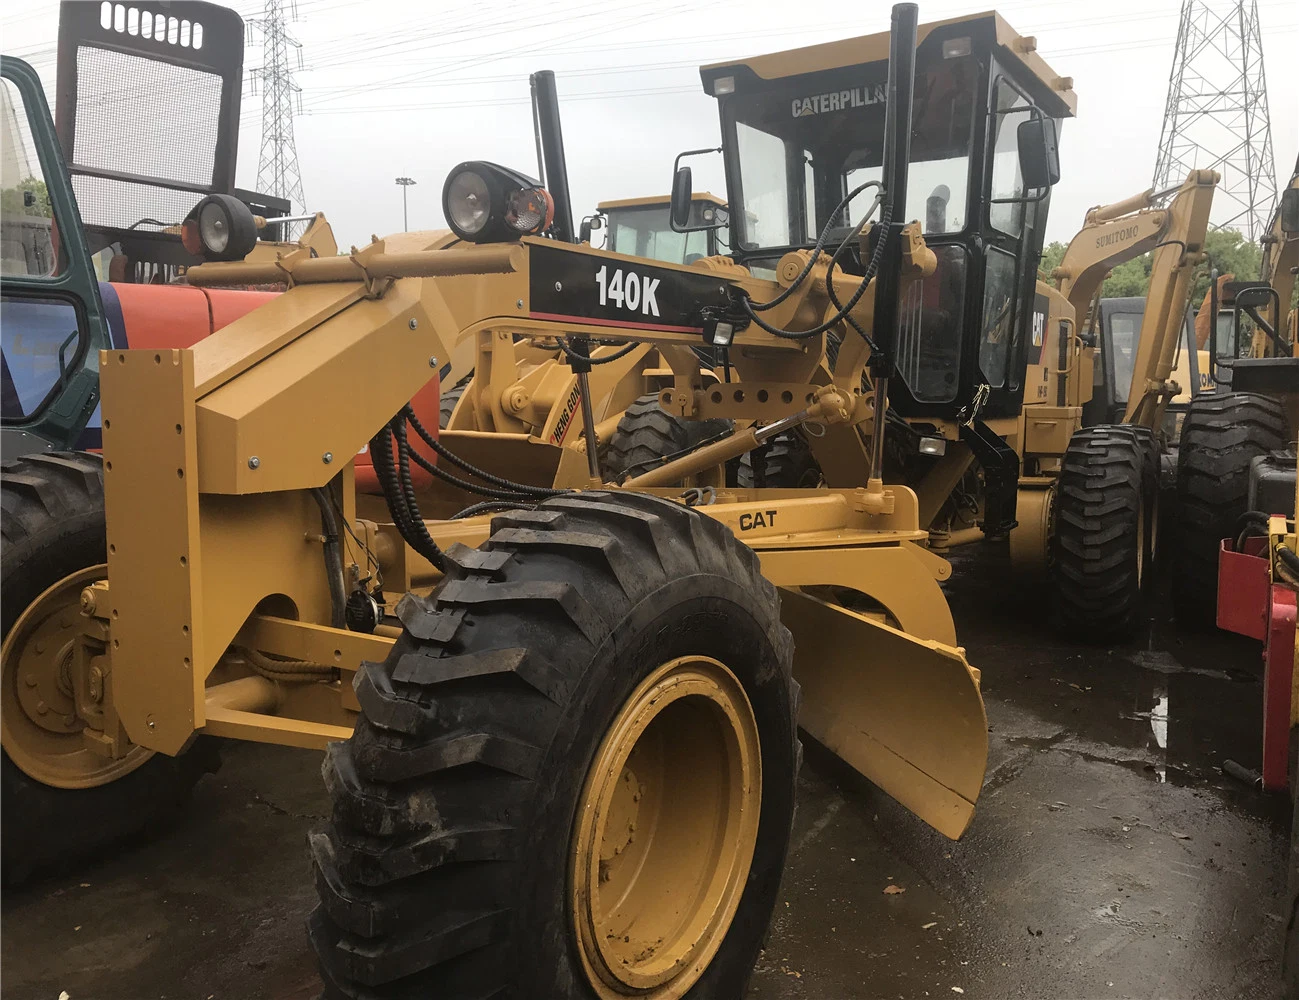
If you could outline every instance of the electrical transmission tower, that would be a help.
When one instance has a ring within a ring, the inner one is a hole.
[[[1154,180],[1156,191],[1180,183],[1192,168],[1215,169],[1223,176],[1214,196],[1214,227],[1237,229],[1256,242],[1266,231],[1278,196],[1266,90],[1257,0],[1183,0]]]
[[[289,65],[289,49],[295,49],[297,69],[301,69],[301,46],[288,32],[285,16],[297,20],[296,0],[265,0],[263,16],[250,22],[258,26],[263,33],[263,64],[251,74],[254,86],[259,82],[263,88],[262,140],[257,182],[259,191],[290,199],[295,209],[306,210],[294,135],[294,113],[301,110],[301,93]]]

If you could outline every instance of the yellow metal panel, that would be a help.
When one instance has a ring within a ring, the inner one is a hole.
[[[308,493],[298,490],[244,496],[202,495],[200,499],[203,604],[199,612],[204,625],[202,646],[196,647],[204,675],[212,669],[259,603],[268,597],[277,609],[289,603],[297,617],[305,621],[329,622],[330,604],[320,536],[320,508]]]
[[[1025,410],[1023,416],[1025,425],[1024,454],[1040,454],[1063,455],[1073,434],[1081,426],[1081,407],[1034,406]]]
[[[242,372],[360,298],[364,292],[363,285],[349,284],[302,286],[277,297],[195,344],[195,380],[198,394],[202,395]]]
[[[447,357],[457,329],[440,297],[427,294],[421,302],[419,279],[405,279],[380,300],[359,301],[200,399],[198,415],[200,488],[206,493],[250,493],[324,485],[395,412],[394,400],[409,400],[436,372],[429,359]]]
[[[195,662],[203,640],[201,570],[195,428],[193,424],[194,362],[192,351],[102,351],[100,355],[109,579],[112,686],[116,709],[132,742],[174,755],[186,744],[196,726],[201,725],[202,670]]]
[[[795,640],[794,673],[803,690],[799,722],[807,732],[944,835],[956,839],[966,830],[981,788],[987,764],[987,722],[976,674],[966,663],[962,650],[938,642],[922,641],[870,618],[797,592],[782,592],[782,621],[790,628]]]
[[[920,550],[909,544],[873,548],[800,550],[759,550],[764,577],[783,588],[821,586],[840,586],[864,593],[885,608],[902,629],[917,638],[955,645],[956,633],[950,610],[934,576],[929,560],[944,562],[941,558],[925,552],[926,559],[918,558]]]

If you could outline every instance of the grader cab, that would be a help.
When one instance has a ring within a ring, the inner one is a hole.
[[[309,924],[329,995],[681,995],[740,996],[771,914],[789,838],[800,727],[942,833],[956,838],[968,827],[986,768],[987,728],[980,692],[939,587],[951,566],[929,551],[923,496],[884,477],[889,407],[933,422],[1002,476],[998,526],[1012,521],[1016,463],[988,421],[1018,421],[1018,390],[1046,310],[1031,293],[1049,187],[1055,181],[1054,119],[1072,110],[1068,88],[996,14],[917,27],[915,5],[896,6],[891,32],[703,70],[721,104],[734,254],[680,265],[592,249],[573,235],[556,106],[541,109],[549,191],[511,168],[467,160],[448,176],[443,203],[452,233],[402,233],[334,258],[299,249],[270,261],[234,260],[250,227],[231,200],[208,197],[188,217],[209,261],[187,272],[197,288],[285,281],[289,290],[190,348],[100,351],[104,458],[70,453],[5,467],[4,793],[81,831],[129,786],[129,804],[113,812],[119,833],[192,780],[196,736],[211,735],[326,749],[332,819],[310,842],[321,903]],[[657,379],[663,412],[723,426],[712,438],[614,485],[605,481],[598,442],[624,374]],[[724,464],[799,426],[823,433],[828,489],[726,489]],[[475,368],[447,432],[426,426],[408,404],[463,343],[473,345]],[[350,458],[365,449],[377,474],[377,495],[361,490]],[[911,217],[919,204],[934,223],[933,248]],[[10,612],[11,581],[22,578],[29,596]],[[678,175],[672,205],[690,202],[686,175]]]

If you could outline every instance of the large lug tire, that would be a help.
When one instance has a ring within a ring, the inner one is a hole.
[[[1211,630],[1216,622],[1218,553],[1220,540],[1237,532],[1237,522],[1247,507],[1250,466],[1254,458],[1286,446],[1286,420],[1280,404],[1267,397],[1244,393],[1205,394],[1193,400],[1183,422],[1178,452],[1172,594],[1174,611],[1181,627]]]
[[[548,500],[533,511],[498,516],[482,549],[449,548],[449,576],[427,600],[408,595],[398,609],[405,629],[383,664],[364,664],[356,685],[362,712],[352,738],[330,746],[323,769],[333,806],[330,824],[310,838],[320,900],[308,923],[329,997],[410,998],[717,998],[742,996],[773,910],[790,834],[795,795],[797,687],[791,676],[792,640],[779,619],[779,600],[752,553],[717,522],[677,504],[634,493],[597,492]],[[626,903],[611,915],[601,888],[607,882]],[[660,710],[635,742],[627,736]],[[667,903],[693,897],[690,908]]]
[[[68,668],[79,614],[79,594],[84,584],[103,575],[107,555],[101,457],[83,453],[48,453],[4,461],[0,478],[3,554],[0,582],[4,644],[0,699],[3,716],[3,758],[0,762],[0,813],[3,817],[2,862],[4,883],[13,884],[40,870],[70,863],[167,820],[176,812],[202,774],[216,768],[215,745],[203,740],[175,759],[134,747],[116,761],[86,750],[75,711]]]
[[[736,472],[735,485],[741,488],[790,488],[813,489],[824,485],[824,476],[812,453],[810,445],[801,431],[792,430],[776,435],[762,448],[741,456]],[[762,476],[755,475],[754,461],[760,462]]]
[[[1128,425],[1100,425],[1075,432],[1065,453],[1056,494],[1055,525],[1050,566],[1054,593],[1056,622],[1066,636],[1079,641],[1104,642],[1125,638],[1139,625],[1146,602],[1158,535],[1158,452],[1150,430]]]
[[[771,488],[788,488],[811,489],[823,486],[824,479],[820,466],[816,461],[809,442],[800,430],[792,430],[778,435],[772,439],[766,452],[764,466],[764,486]]]
[[[604,474],[609,480],[620,481],[648,471],[658,466],[666,458],[688,450],[715,436],[728,432],[732,425],[727,419],[688,420],[662,410],[656,394],[647,394],[638,398],[624,413],[603,451],[601,463]]]

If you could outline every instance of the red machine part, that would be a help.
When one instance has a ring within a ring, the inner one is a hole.
[[[1267,635],[1263,652],[1265,668],[1264,686],[1263,745],[1262,771],[1264,788],[1286,791],[1290,736],[1292,680],[1296,632],[1296,591],[1285,586],[1273,584],[1270,589]]]
[[[1296,635],[1296,592],[1287,586],[1271,583],[1267,554],[1268,537],[1253,537],[1244,539],[1244,551],[1235,551],[1231,540],[1222,540],[1219,557],[1217,621],[1220,628],[1261,640],[1264,665],[1262,774],[1263,788],[1282,791],[1288,789],[1288,777],[1292,684]]]

